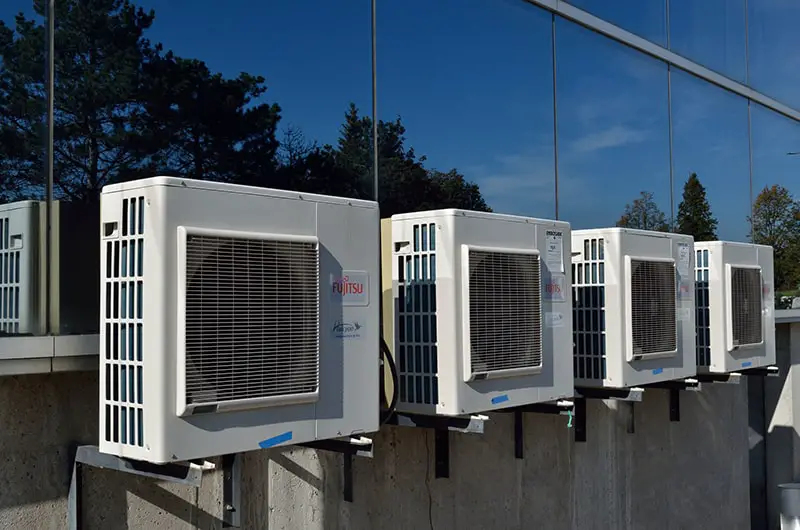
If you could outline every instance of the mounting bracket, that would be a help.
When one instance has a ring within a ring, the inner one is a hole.
[[[742,374],[738,372],[732,372],[723,374],[711,373],[696,374],[695,379],[701,383],[728,384],[740,384]]]
[[[484,434],[484,423],[489,420],[488,416],[482,415],[458,416],[439,416],[400,412],[396,412],[387,420],[386,424],[407,427],[434,429],[435,457],[435,478],[450,478],[450,439],[449,435],[451,431],[472,434]]]
[[[621,401],[627,404],[627,426],[626,431],[630,434],[635,433],[635,421],[634,406],[636,402],[641,402],[644,390],[638,387],[617,389],[613,388],[580,387],[575,389],[576,397],[574,401],[574,427],[575,431],[574,438],[576,442],[587,442],[586,420],[587,416],[586,400],[591,399],[610,400]]]
[[[79,530],[83,529],[82,510],[82,466],[88,466],[103,469],[107,469],[200,488],[204,471],[214,470],[216,466],[212,462],[204,461],[200,463],[173,463],[160,465],[118,457],[100,452],[98,446],[86,445],[77,445],[73,457],[71,479],[68,497],[68,522],[67,526],[69,530]]]
[[[669,391],[669,417],[671,422],[680,422],[680,393],[683,391],[699,392],[702,388],[701,382],[695,377],[681,380],[667,381],[646,385],[646,388],[661,389],[665,389]]]
[[[343,500],[347,502],[353,502],[353,457],[356,456],[368,458],[373,458],[373,440],[365,437],[352,437],[348,439],[332,439],[309,442],[296,445],[302,447],[343,454]]]
[[[780,377],[780,370],[778,366],[769,366],[765,367],[752,368],[738,371],[744,376],[759,377]]]
[[[514,417],[514,453],[516,459],[524,459],[524,413],[550,414],[561,415],[572,415],[574,407],[574,402],[566,400],[561,400],[554,403],[538,403],[498,410],[497,413],[513,413]]]

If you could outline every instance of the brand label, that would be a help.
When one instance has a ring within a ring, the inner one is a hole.
[[[331,299],[334,304],[345,306],[369,306],[369,274],[363,271],[343,271],[341,276],[331,275],[330,280],[329,292]]]
[[[543,277],[543,298],[545,301],[558,302],[562,302],[566,301],[567,291],[565,277],[563,274],[555,274]]]
[[[560,273],[564,272],[563,255],[563,232],[555,230],[546,230],[546,249],[545,262],[550,271]]]
[[[340,339],[361,339],[361,330],[363,326],[358,321],[337,321],[333,326],[331,330],[333,337]]]

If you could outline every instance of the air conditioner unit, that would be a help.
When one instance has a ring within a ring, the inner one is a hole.
[[[570,230],[569,223],[449,209],[392,216],[392,262],[393,296],[395,303],[394,350],[399,372],[398,410],[420,414],[463,415],[557,399],[574,395],[569,353],[571,349],[571,306],[566,290],[569,283]]]
[[[100,450],[106,453],[156,463],[187,460],[374,431],[378,430],[379,300],[378,206],[373,202],[166,177],[157,177],[104,187],[102,195],[102,242]]]
[[[697,363],[699,372],[727,373],[739,370],[773,365],[776,361],[775,338],[775,321],[773,293],[773,247],[741,243],[716,241],[696,243],[696,289]]]
[[[574,330],[574,371],[576,387],[627,388],[696,376],[694,313],[694,264],[693,237],[685,235],[617,228],[572,231],[573,314]]]
[[[47,327],[47,256],[46,252],[47,218],[46,202],[30,200],[0,205],[0,336],[93,334],[98,332],[99,318],[99,250],[96,240],[86,235],[96,233],[99,216],[99,204],[54,201],[52,213],[50,271],[50,328]]]

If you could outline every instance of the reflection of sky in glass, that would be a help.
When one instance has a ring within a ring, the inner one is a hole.
[[[379,107],[382,118],[404,117],[409,145],[428,157],[428,166],[446,170],[454,166],[479,183],[494,210],[548,217],[553,215],[553,136],[550,15],[520,0],[443,0],[435,2],[411,0],[404,2],[379,2]],[[203,59],[214,69],[233,76],[242,71],[264,75],[270,88],[266,97],[283,108],[283,125],[298,125],[308,136],[323,143],[335,141],[346,105],[352,100],[366,113],[370,108],[370,15],[368,2],[324,2],[317,0],[258,3],[228,0],[221,12],[219,3],[206,0],[143,0],[143,7],[156,9],[156,23],[147,36],[182,55]],[[626,203],[643,190],[654,191],[659,206],[670,215],[666,67],[565,21],[557,23],[560,199],[561,216],[579,226],[614,224]],[[746,107],[740,99],[678,73],[673,75],[675,209],[685,177],[696,170],[707,189],[724,238],[741,239],[749,191],[738,184],[746,177]],[[750,80],[756,88],[800,108],[800,4],[795,0],[748,0]],[[670,44],[673,50],[736,79],[745,79],[743,0],[670,0]],[[755,188],[778,181],[800,195],[795,176],[800,172],[800,157],[786,157],[786,151],[800,151],[800,126],[753,105],[753,164]],[[660,44],[667,45],[666,0],[573,0],[575,4]],[[9,21],[17,10],[31,11],[31,0],[6,0],[0,8],[0,18]]]

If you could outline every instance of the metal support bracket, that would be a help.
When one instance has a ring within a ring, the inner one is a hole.
[[[484,423],[489,420],[488,416],[482,415],[458,416],[438,416],[401,412],[397,412],[385,422],[390,425],[430,429],[434,429],[435,459],[435,478],[449,478],[450,474],[450,431],[471,434],[484,434]]]
[[[240,528],[241,524],[241,466],[242,456],[238,454],[230,454],[222,456],[223,478],[223,528]]]
[[[647,385],[647,388],[662,389],[668,390],[669,394],[669,418],[671,422],[680,422],[680,393],[683,391],[699,392],[702,388],[702,384],[697,377],[680,380],[666,381]]]
[[[758,377],[780,377],[780,370],[778,366],[768,366],[766,367],[752,368],[738,371],[745,376]]]
[[[68,522],[67,526],[69,530],[79,530],[83,529],[82,514],[82,467],[86,466],[117,471],[149,478],[191,486],[199,488],[201,484],[204,471],[216,469],[212,462],[204,461],[200,463],[173,463],[160,465],[118,457],[100,452],[98,446],[82,445],[76,447],[73,457],[71,479],[68,497]]]
[[[497,413],[513,413],[514,419],[514,453],[516,459],[524,459],[524,413],[550,414],[559,415],[572,415],[574,408],[574,402],[566,400],[562,400],[554,403],[538,403],[498,410]]]
[[[615,388],[604,388],[583,387],[575,389],[576,398],[574,401],[574,413],[573,417],[575,430],[574,437],[576,442],[587,442],[587,412],[586,399],[592,399],[623,401],[627,408],[626,431],[630,434],[635,433],[635,421],[634,406],[636,402],[641,402],[642,400],[644,389],[638,387],[617,389]]]
[[[369,458],[373,458],[373,440],[365,437],[352,437],[348,439],[334,439],[314,441],[301,444],[297,444],[297,446],[343,454],[343,500],[347,502],[353,502],[354,497],[353,492],[353,456]]]
[[[718,384],[740,384],[742,374],[738,372],[733,372],[731,373],[722,374],[710,373],[699,374],[694,378],[701,383]]]

